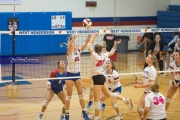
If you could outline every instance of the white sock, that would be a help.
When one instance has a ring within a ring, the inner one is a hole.
[[[81,109],[84,111],[86,111],[86,108]]]
[[[126,98],[123,98],[122,100],[125,104],[126,102]]]
[[[40,114],[43,114],[45,112],[40,112]]]
[[[65,116],[66,115],[62,113],[61,116]]]
[[[95,116],[94,119],[95,120],[99,120],[99,117]]]
[[[69,113],[69,110],[65,110],[66,113]]]

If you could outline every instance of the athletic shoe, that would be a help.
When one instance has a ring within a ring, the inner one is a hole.
[[[132,100],[130,98],[126,98],[126,100],[124,101],[127,106],[128,106],[129,110],[132,110],[133,109]]]
[[[60,120],[65,120],[65,116],[64,115],[60,115]]]
[[[137,48],[140,48],[140,45],[138,43]]]
[[[39,116],[35,119],[37,120],[41,120],[43,116],[43,114],[39,114]]]
[[[172,49],[170,48],[168,48],[168,51],[172,51]]]
[[[105,103],[102,103],[101,107],[101,111],[102,109],[104,112],[106,105]]]
[[[117,115],[115,118],[115,120],[119,120],[123,119],[123,116],[121,115]]]
[[[90,120],[90,118],[88,116],[87,112],[83,110],[82,113],[84,120]]]
[[[160,73],[161,76],[164,77],[166,76],[165,73]]]
[[[87,107],[88,108],[90,108],[93,102],[94,101],[89,101]]]
[[[65,116],[65,120],[69,120],[69,116],[70,117],[68,112],[67,114],[66,112]]]

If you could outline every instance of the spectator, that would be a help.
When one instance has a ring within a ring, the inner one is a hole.
[[[176,43],[178,38],[179,38],[178,33],[179,32],[174,32],[173,34],[174,36],[172,40],[168,43],[168,51],[167,56],[169,56],[170,52],[172,52],[174,49],[174,47]]]
[[[144,53],[146,53],[147,45],[151,43],[153,40],[153,33],[145,33],[142,38],[141,41],[137,46],[139,49],[141,45],[144,44]],[[150,29],[150,27],[147,27],[147,29]]]
[[[163,61],[162,52],[164,45],[161,40],[162,38],[160,33],[155,33],[155,41],[152,42],[149,46],[146,53],[146,57],[149,55],[153,54],[156,55],[157,59],[158,59],[160,71],[164,70],[163,69]],[[148,67],[147,66],[147,65],[145,62],[144,68]],[[163,73],[160,74],[164,77],[165,77],[165,74]]]

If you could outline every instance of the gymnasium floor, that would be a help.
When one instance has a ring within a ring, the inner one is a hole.
[[[13,120],[35,120],[41,110],[42,104],[45,99],[46,95],[46,81],[29,81],[31,84],[18,85],[17,91],[8,89],[8,86],[4,86],[0,87],[1,94],[0,95],[0,120],[5,120],[5,119],[9,120],[9,116],[14,117]],[[120,81],[123,87],[122,92],[122,96],[129,97],[132,99],[134,108],[132,111],[129,111],[126,105],[122,102],[118,100],[118,103],[120,110],[123,115],[123,120],[140,120],[136,110],[138,101],[140,97],[143,93],[143,89],[135,89],[131,83],[133,82],[135,78],[133,74],[131,75],[126,75],[120,76]],[[143,68],[144,58],[144,54],[141,52],[131,52],[126,55],[124,54],[118,54],[118,60],[116,63],[116,68],[119,73],[142,72]],[[17,70],[16,74],[20,77],[29,78],[41,78],[49,76],[51,70],[55,69],[57,62],[51,62],[52,58],[52,55],[51,58],[46,57],[47,65],[40,65],[32,66],[24,65],[16,69]],[[58,120],[61,112],[62,104],[58,97],[54,96],[47,109],[45,112],[42,120]],[[88,64],[89,59],[89,55],[82,55],[81,61],[83,81],[85,101],[87,103],[88,99],[90,82],[89,77],[89,73],[88,69],[89,63]],[[180,94],[178,89],[171,101],[171,104],[167,112],[168,120],[180,120],[179,116],[180,110]],[[71,102],[70,111],[71,120],[83,120],[81,117],[81,109],[79,103],[79,101],[75,87],[74,90]],[[101,113],[101,120],[112,120],[115,118],[112,116],[116,115],[113,108],[111,107],[110,102],[111,98],[108,98],[106,101],[107,106],[105,111]],[[166,77],[158,76],[158,79],[161,85],[160,87],[160,91],[165,97],[170,83],[171,83],[169,76],[169,74],[166,74]],[[10,75],[11,66],[6,66],[2,66],[2,76]],[[53,56],[54,61],[58,61],[58,59],[65,58],[64,56],[59,57]],[[94,105],[91,106],[93,107],[87,110],[91,114],[94,110]],[[141,75],[135,74],[138,78],[138,80],[141,80]],[[12,93],[17,93],[15,97],[13,99]],[[27,72],[23,71],[24,68],[26,68]],[[15,114],[20,114],[19,116],[15,116]],[[164,56],[164,60],[166,60],[166,56]],[[31,71],[32,67],[35,71]]]

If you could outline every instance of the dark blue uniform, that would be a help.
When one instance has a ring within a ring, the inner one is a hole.
[[[51,89],[53,90],[55,94],[57,94],[62,91],[63,91],[63,85],[65,85],[65,80],[63,79],[61,80],[48,80],[51,84]],[[57,68],[55,71],[54,69],[51,73],[50,78],[59,77],[67,77],[67,73],[65,69],[64,71],[61,75],[58,70]]]

